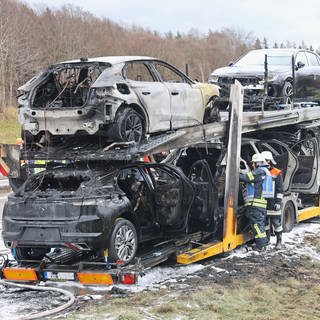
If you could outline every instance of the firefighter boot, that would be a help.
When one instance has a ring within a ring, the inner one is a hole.
[[[270,242],[270,230],[268,230],[270,229],[266,230],[267,242],[267,246]]]
[[[282,247],[282,232],[276,232],[276,243],[275,248],[276,250],[280,250]]]

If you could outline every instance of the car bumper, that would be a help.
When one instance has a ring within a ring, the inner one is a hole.
[[[95,209],[90,212],[84,207],[62,202],[58,203],[45,203],[41,202],[32,204],[17,203],[9,205],[5,205],[3,216],[3,229],[2,234],[6,247],[19,246],[43,246],[47,247],[62,246],[66,246],[70,243],[82,244],[83,249],[87,249],[102,248],[105,242],[104,235],[104,231],[105,225],[103,219],[95,213]]]
[[[80,249],[87,250],[102,248],[104,241],[103,232],[82,232],[77,230],[81,222],[71,223],[69,222],[62,225],[53,225],[49,223],[38,223],[32,222],[27,224],[24,222],[18,222],[14,221],[14,229],[19,229],[16,231],[3,231],[2,234],[6,247],[19,246],[19,247],[30,246],[34,246],[39,247],[43,246],[48,247],[52,247],[69,246],[70,244],[77,245]],[[96,221],[86,222],[86,223],[89,228],[91,224],[95,229],[97,225],[102,224],[97,219]],[[67,226],[69,230],[65,230]]]

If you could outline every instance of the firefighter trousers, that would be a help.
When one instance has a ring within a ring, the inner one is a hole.
[[[268,232],[272,233],[272,231],[278,233],[283,231],[281,218],[281,214],[277,215],[267,215],[266,218],[265,228]]]
[[[254,235],[255,241],[258,250],[259,249],[260,249],[267,245],[268,242],[266,233],[265,228],[265,221],[266,209],[261,208],[253,206],[247,206],[245,215],[249,220],[251,229]]]

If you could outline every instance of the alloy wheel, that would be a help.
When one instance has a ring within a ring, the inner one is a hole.
[[[115,241],[115,249],[120,260],[122,260],[125,262],[130,260],[135,253],[135,249],[137,245],[136,243],[136,239],[134,233],[134,232],[128,225],[124,225],[119,228],[119,229],[116,234]]]

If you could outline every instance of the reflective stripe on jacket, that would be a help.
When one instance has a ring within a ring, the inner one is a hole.
[[[258,167],[258,168],[246,174],[240,174],[240,181],[245,182],[246,184],[246,190],[244,194],[245,206],[253,206],[265,209],[267,205],[267,201],[263,196],[263,181],[267,173],[265,172],[268,171],[262,168]]]

